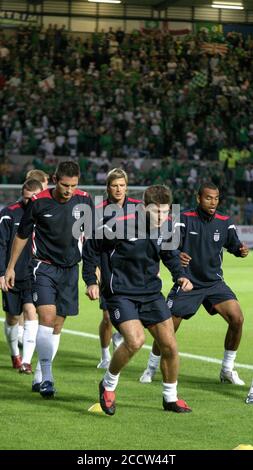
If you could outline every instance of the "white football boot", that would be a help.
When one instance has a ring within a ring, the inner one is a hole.
[[[230,383],[236,385],[242,386],[245,385],[245,382],[239,378],[238,372],[234,370],[230,371],[221,369],[220,376],[220,381],[223,383]]]
[[[154,377],[156,372],[156,368],[151,368],[147,367],[149,368],[145,369],[139,380],[142,383],[151,383]]]

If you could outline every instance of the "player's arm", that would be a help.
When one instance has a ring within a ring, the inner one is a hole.
[[[8,291],[8,289],[14,287],[15,283],[15,267],[18,260],[23,250],[27,243],[28,239],[28,238],[24,239],[20,238],[17,234],[15,237],[12,245],[10,259],[6,270],[5,277],[5,290]]]
[[[178,249],[180,252],[179,257],[180,255],[180,259],[181,265],[184,268],[188,266],[192,258],[189,254],[183,251],[184,240],[186,235],[187,227],[187,221],[184,215],[181,213],[179,218],[175,220],[174,224],[173,225],[173,234],[174,238],[176,235],[178,242]]]
[[[99,299],[99,282],[97,274],[97,270],[98,266],[101,270],[101,255],[103,248],[105,245],[112,250],[115,245],[118,241],[113,231],[110,226],[110,224],[104,223],[104,219],[96,228],[93,232],[93,236],[84,243],[82,253],[82,259],[83,263],[82,274],[83,279],[87,286],[87,294],[91,300]]]
[[[179,250],[161,250],[160,255],[163,263],[167,268],[170,272],[172,276],[174,282],[178,283],[182,289],[182,290],[187,291],[191,290],[193,288],[192,284],[188,278],[185,275],[184,269],[181,264],[180,258],[180,254]]]
[[[235,225],[231,222],[231,219],[229,219],[229,223],[227,231],[227,240],[224,246],[227,250],[230,253],[237,257],[242,257],[242,258],[246,257],[249,253],[249,248],[243,243],[239,240],[236,229]]]
[[[5,284],[4,274],[5,274],[7,263],[7,252],[11,237],[11,228],[13,225],[13,219],[10,214],[7,208],[4,208],[0,213],[0,289],[4,290]]]
[[[97,272],[98,266],[100,266],[101,262],[100,260],[101,258],[100,246],[103,240],[89,239],[83,244],[82,257],[83,264],[82,267],[82,276],[87,288],[86,294],[91,300],[95,300],[99,298],[99,284]]]
[[[6,290],[13,287],[15,283],[15,267],[18,260],[23,250],[26,245],[29,238],[32,234],[34,226],[35,220],[33,215],[34,209],[33,200],[28,203],[25,213],[22,218],[16,235],[13,241],[11,251],[10,258],[5,275]]]

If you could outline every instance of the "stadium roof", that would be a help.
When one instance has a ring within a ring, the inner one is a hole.
[[[146,6],[152,6],[156,8],[160,8],[162,9],[166,8],[170,6],[181,7],[189,7],[194,6],[198,7],[202,6],[207,6],[212,4],[212,0],[122,0],[122,3],[139,6],[141,5]],[[252,10],[253,8],[253,0],[241,0],[244,5],[245,9]],[[229,3],[229,0],[224,0],[223,4],[224,3]],[[234,0],[231,0],[231,4]]]

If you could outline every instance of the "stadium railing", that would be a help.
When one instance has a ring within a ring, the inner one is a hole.
[[[2,184],[0,187],[0,209],[3,207],[16,201],[20,196],[22,185],[18,184]],[[97,196],[102,196],[106,194],[106,186],[89,185],[85,186],[81,185],[77,188],[87,191],[94,199],[96,195]],[[146,188],[145,186],[128,186],[128,195],[133,198],[142,199],[143,193]]]

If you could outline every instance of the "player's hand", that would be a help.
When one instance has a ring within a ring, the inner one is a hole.
[[[14,269],[8,268],[7,269],[5,275],[5,289],[2,290],[5,290],[7,292],[8,290],[13,288],[15,284],[15,273]]]
[[[0,278],[0,289],[3,291],[7,290],[6,289],[5,278],[6,277],[2,276]]]
[[[242,244],[243,245],[239,248],[241,256],[242,257],[246,257],[249,253],[249,249],[246,245]]]
[[[94,284],[87,287],[86,295],[89,297],[90,300],[94,300],[99,299],[99,286],[96,284]]]
[[[181,264],[183,267],[187,267],[192,258],[186,253],[185,252],[181,252],[180,254],[180,258]]]
[[[180,286],[183,291],[186,292],[191,291],[193,289],[193,285],[189,279],[182,277],[178,279],[177,282]]]

